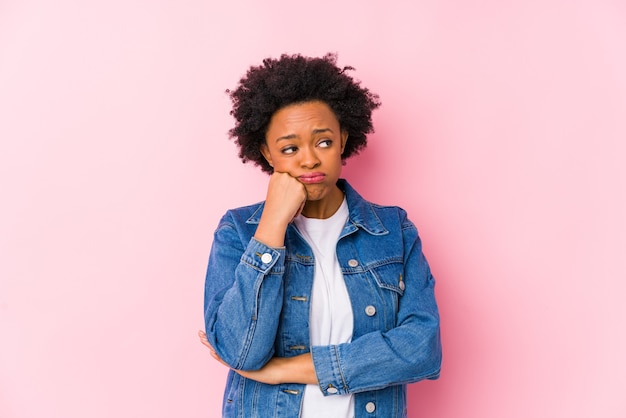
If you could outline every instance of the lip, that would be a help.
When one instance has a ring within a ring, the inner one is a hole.
[[[320,183],[324,181],[326,176],[324,173],[316,172],[314,173],[309,173],[298,176],[298,178],[302,183],[307,184],[313,184]]]

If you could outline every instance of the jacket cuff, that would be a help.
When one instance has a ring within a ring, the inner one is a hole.
[[[343,377],[339,361],[339,353],[338,346],[334,345],[328,346],[316,346],[311,348],[311,353],[320,389],[325,396],[336,395],[341,395],[349,393],[349,389]]]
[[[276,248],[267,246],[254,238],[252,238],[249,243],[241,258],[242,262],[250,266],[261,273],[266,274],[271,270],[276,273],[280,273],[284,270],[285,247]]]

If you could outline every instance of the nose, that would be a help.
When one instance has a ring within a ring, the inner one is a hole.
[[[307,168],[309,169],[317,167],[321,163],[317,155],[316,151],[314,147],[303,147],[300,154],[301,158],[300,163],[303,168]]]

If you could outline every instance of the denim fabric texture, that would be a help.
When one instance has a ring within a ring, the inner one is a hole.
[[[327,396],[355,393],[355,418],[383,417],[388,418],[406,417],[406,384],[439,377],[441,362],[439,316],[434,293],[435,282],[423,253],[417,229],[399,207],[377,205],[367,202],[343,179],[337,184],[345,193],[350,215],[337,244],[337,254],[351,302],[354,316],[354,329],[351,343],[311,347],[309,343],[309,307],[315,264],[312,251],[293,224],[287,228],[284,248],[271,248],[253,238],[263,210],[263,203],[230,210],[222,218],[215,232],[205,283],[205,323],[208,340],[222,359],[234,369],[258,370],[273,356],[290,357],[311,351],[320,389]],[[268,385],[244,378],[230,370],[224,395],[223,417],[264,417],[298,418],[305,385],[295,384]]]

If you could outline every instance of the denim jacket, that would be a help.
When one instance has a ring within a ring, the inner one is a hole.
[[[439,316],[434,294],[434,280],[422,251],[417,229],[401,208],[375,205],[366,201],[343,179],[337,184],[345,193],[350,214],[337,243],[337,254],[351,302],[354,318],[352,342],[343,344],[311,347],[309,343],[309,307],[315,263],[312,250],[292,223],[287,228],[284,248],[269,247],[253,238],[263,210],[263,203],[227,211],[216,230],[210,255],[205,287],[205,322],[208,339],[220,357],[234,369],[258,370],[274,356],[288,357],[311,352],[320,389],[327,396],[355,393],[355,418],[383,417],[387,418],[406,417],[406,384],[424,379],[438,379],[441,363]],[[223,404],[223,417],[255,417],[299,417],[305,384],[288,384],[268,385],[244,378],[231,370],[228,375]]]

